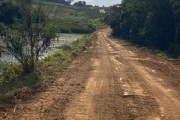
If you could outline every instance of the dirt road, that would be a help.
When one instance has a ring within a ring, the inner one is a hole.
[[[166,74],[166,71],[171,72],[176,75],[177,80],[179,76],[177,76],[178,72],[177,68],[172,66],[167,63],[160,60],[155,61],[152,57],[146,54],[139,56],[138,51],[131,49],[129,50],[108,37],[109,32],[110,34],[110,29],[102,29],[98,34],[96,53],[96,57],[92,59],[93,63],[93,69],[90,74],[86,87],[85,91],[72,100],[68,106],[65,111],[65,118],[68,120],[131,120],[135,119],[140,120],[180,120],[180,95],[177,90],[178,86],[173,86],[172,81],[176,78],[170,73]],[[173,73],[175,68],[177,73]],[[169,68],[166,67],[168,64]]]
[[[6,119],[31,120],[98,120],[179,120],[180,118],[180,65],[172,62],[163,60],[158,58],[153,54],[145,49],[141,49],[125,44],[121,44],[108,36],[111,32],[110,28],[106,28],[98,31],[97,36],[92,43],[92,47],[85,51],[84,56],[76,60],[65,70],[61,74],[60,78],[48,89],[42,93],[37,94],[32,100],[18,104],[16,110],[13,114],[7,114]],[[86,52],[92,53],[94,55],[87,56]]]

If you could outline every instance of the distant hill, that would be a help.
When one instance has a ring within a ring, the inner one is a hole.
[[[108,15],[110,11],[110,8],[108,7],[101,7],[89,5],[79,6],[70,5],[64,4],[50,0],[35,0],[34,3],[41,2],[43,2],[45,5],[45,10],[47,10],[51,17],[54,24],[58,25],[58,30],[59,28],[60,32],[71,33],[71,32],[76,33],[88,33],[93,31],[98,27],[96,26],[101,26],[103,18]]]
[[[93,18],[93,19],[97,18],[101,18],[105,16],[109,13],[110,9],[111,8],[106,7],[102,8],[104,7],[95,7],[90,5],[82,6],[84,7],[79,7],[71,5],[65,5],[60,3],[52,2],[46,2],[48,1],[44,2],[46,5],[46,10],[48,10],[50,12],[52,16],[56,17],[60,18],[58,17],[65,19],[68,17],[68,18],[72,18],[73,16],[73,20],[75,18],[83,17],[88,18]],[[101,10],[104,9],[106,11],[105,14],[100,13],[100,9]],[[43,1],[45,0],[40,0]]]

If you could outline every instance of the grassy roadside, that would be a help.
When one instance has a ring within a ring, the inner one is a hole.
[[[170,55],[166,52],[161,51],[156,49],[152,49],[145,47],[135,45],[132,43],[128,41],[116,38],[111,37],[113,38],[112,39],[116,41],[123,46],[130,47],[128,46],[132,46],[132,45],[137,47],[141,49],[145,49],[151,52],[157,56],[158,57],[162,59],[164,59],[170,61],[174,61],[178,60],[179,62],[180,58],[180,57],[176,58],[178,57],[174,57]]]
[[[25,100],[30,98],[33,94],[44,90],[48,86],[54,82],[55,79],[59,77],[59,72],[70,64],[72,60],[76,58],[82,51],[86,50],[95,34],[93,33],[84,37],[83,39],[73,42],[71,46],[63,46],[63,49],[55,52],[55,53],[48,56],[44,59],[40,61],[39,62],[37,66],[37,70],[29,75],[22,75],[21,66],[17,65],[8,65],[5,71],[1,76],[0,79],[0,104],[6,104],[11,105],[15,104],[15,96],[17,100],[18,99]]]

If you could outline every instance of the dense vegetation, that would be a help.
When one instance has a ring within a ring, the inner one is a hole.
[[[121,4],[113,6],[112,9],[113,9],[113,13],[107,17],[105,18],[106,22],[108,22],[113,30],[113,34],[114,36],[123,38],[137,44],[150,47],[150,48],[154,48],[162,50],[167,52],[176,57],[180,55],[180,2],[177,0],[123,0]]]
[[[53,19],[51,19],[57,26],[60,32],[71,33],[89,33],[95,30],[101,24],[103,19],[107,14],[101,14],[99,11],[99,9],[103,9],[100,7],[95,7],[87,5],[83,6],[68,6],[60,4],[50,3],[45,4],[45,6],[47,10],[50,10],[51,18]],[[109,12],[109,8],[103,8],[104,9]]]
[[[73,0],[39,0],[43,2],[43,1],[48,2],[60,3],[61,4],[70,5],[71,2],[73,2]]]
[[[99,14],[99,8],[92,9],[88,6],[79,7],[70,5],[63,4],[62,1],[57,3],[56,0],[49,2],[47,0],[43,0],[47,2],[39,2],[40,0],[1,0],[0,3],[0,58],[2,52],[9,54],[15,57],[18,63],[7,63],[5,64],[0,62],[0,98],[6,93],[12,93],[10,94],[5,94],[12,97],[13,93],[17,90],[24,90],[34,89],[34,86],[39,86],[36,88],[41,89],[38,84],[42,85],[42,80],[48,79],[49,76],[53,76],[71,61],[78,53],[85,49],[85,45],[89,44],[89,40],[93,38],[93,34],[87,36],[81,40],[75,41],[72,45],[68,46],[69,45],[62,46],[62,49],[57,51],[53,54],[49,56],[42,60],[39,60],[39,56],[41,56],[49,47],[52,41],[53,41],[57,38],[56,33],[62,32],[67,33],[91,33],[104,24],[100,22],[105,14]],[[65,2],[71,2],[71,0]]]
[[[30,0],[16,0],[18,1],[13,1],[13,3],[9,2],[5,2],[11,6],[13,6],[19,15],[17,16],[18,15],[13,16],[13,20],[12,24],[8,25],[4,23],[1,23],[1,33],[3,37],[1,37],[1,40],[3,44],[0,45],[2,50],[8,54],[10,54],[14,56],[19,62],[22,65],[24,73],[30,73],[34,71],[36,63],[37,63],[39,57],[50,45],[52,38],[55,38],[56,34],[55,30],[53,25],[48,25],[47,22],[48,17],[44,10],[43,9],[43,4],[40,3],[34,6],[32,4]],[[10,12],[14,10],[10,8]]]

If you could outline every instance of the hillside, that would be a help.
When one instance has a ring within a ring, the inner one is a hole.
[[[51,20],[57,25],[60,30],[58,31],[65,33],[72,33],[70,32],[77,33],[89,33],[95,30],[99,27],[102,26],[102,21],[105,16],[109,13],[110,9],[111,8],[93,7],[89,5],[83,7],[79,7],[71,5],[67,5],[51,2],[43,2],[45,5],[45,9],[47,10],[51,17]],[[105,13],[100,13],[100,10],[103,9],[107,12]]]
[[[110,10],[110,8],[95,7],[89,6],[80,7],[69,5],[65,5],[57,3],[49,2],[42,2],[45,3],[47,9],[51,14],[53,17],[62,19],[63,20],[67,22],[71,21],[72,23],[72,19],[74,21],[85,19],[94,19],[101,18],[106,16]],[[99,10],[101,9],[105,9],[107,12],[104,14],[100,13]]]

